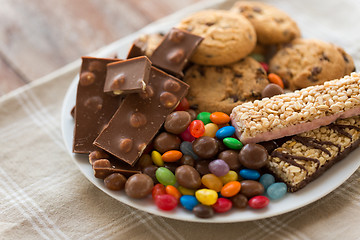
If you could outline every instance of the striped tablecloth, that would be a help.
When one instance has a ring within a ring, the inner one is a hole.
[[[66,151],[61,134],[60,121],[61,108],[64,95],[80,66],[80,60],[33,83],[0,98],[0,239],[360,239],[360,173],[359,169],[340,187],[322,199],[300,209],[279,216],[252,222],[217,224],[193,223],[167,219],[134,209],[113,199],[98,189],[82,175]],[[360,2],[355,0],[337,1],[297,1],[275,0],[270,2],[287,10],[297,11],[292,15],[302,28],[311,28],[306,33],[307,37],[313,34],[315,38],[332,39],[339,45],[344,46],[355,59],[359,70],[360,35],[357,25],[360,21]],[[314,24],[306,17],[311,14],[317,14],[321,28],[325,31],[315,31],[309,24]],[[336,32],[330,30],[336,26]],[[304,10],[303,14],[295,14]],[[339,14],[345,18],[339,18]]]

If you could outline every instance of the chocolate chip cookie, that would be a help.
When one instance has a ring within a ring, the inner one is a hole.
[[[191,59],[192,62],[203,65],[211,65],[218,66],[233,63],[247,56],[253,49],[256,43],[256,36],[254,28],[246,18],[238,14],[222,10],[206,10],[197,12],[186,18],[181,21],[177,28],[186,30],[196,35],[203,37],[204,39],[195,52]]]
[[[245,17],[251,22],[254,27],[256,31],[258,42],[265,44],[277,44],[286,43],[300,36],[300,31],[295,21],[290,18],[287,14],[280,10],[274,7],[261,2],[239,1],[234,4],[230,11],[240,14]]]
[[[224,66],[210,66],[194,65],[187,70],[184,79],[190,86],[189,92],[187,98],[190,104],[198,107],[198,111],[202,112],[203,111],[211,112],[220,111],[230,114],[234,107],[244,102],[262,98],[261,97],[261,93],[262,91],[268,83],[266,72],[257,61],[250,57],[247,57],[242,60],[232,64]]]
[[[321,84],[326,81],[339,78],[350,73],[354,70],[354,64],[352,58],[342,49],[333,44],[314,39],[296,39],[278,51],[271,60],[269,66],[270,72],[277,73],[284,81],[289,83],[289,88],[292,90],[303,88],[313,85]]]

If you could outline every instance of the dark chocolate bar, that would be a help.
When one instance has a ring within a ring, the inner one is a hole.
[[[183,75],[183,70],[188,61],[197,47],[201,42],[204,39],[201,37],[179,29],[173,28],[165,37],[165,39],[161,43],[155,50],[150,58],[154,66],[156,66],[174,75],[182,77]]]
[[[108,122],[119,106],[120,102],[120,97],[113,97],[103,92],[106,74],[107,64],[114,62],[121,61],[118,59],[108,59],[88,57],[83,57],[76,99],[76,110],[74,116],[75,123],[73,147],[73,152],[78,153],[88,153],[97,149],[99,149],[93,145],[93,142],[103,128]]]
[[[146,56],[142,56],[119,62],[111,63],[107,65],[107,70],[106,79],[104,87],[104,92],[110,92],[116,95],[132,93],[137,92],[144,92],[145,88],[148,81],[151,67],[151,62]]]
[[[174,110],[181,100],[187,93],[189,86],[185,83],[174,77],[152,66],[151,70],[149,82],[145,92],[140,94],[135,93],[127,95],[109,123],[95,140],[94,144],[99,147],[127,163],[133,166],[146,147],[158,132],[168,115]]]
[[[293,192],[297,191],[302,188],[315,179],[337,162],[343,159],[352,151],[359,146],[360,140],[360,116],[338,120],[334,123],[317,129],[293,136],[270,153],[270,160],[267,167],[277,178],[286,183],[288,187],[288,191]]]

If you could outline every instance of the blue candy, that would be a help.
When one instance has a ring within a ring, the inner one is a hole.
[[[274,200],[280,199],[281,198],[285,195],[287,191],[287,187],[285,183],[281,182],[271,184],[267,189],[266,192],[269,197],[270,198]]]
[[[227,126],[220,128],[216,133],[216,137],[219,139],[223,139],[227,137],[231,137],[235,132],[235,128],[232,126]]]
[[[183,141],[180,145],[180,150],[183,154],[184,155],[189,155],[195,160],[199,159],[199,157],[194,153],[192,148],[192,144],[191,142]]]
[[[199,203],[195,196],[189,195],[184,195],[180,198],[180,202],[185,209],[192,211],[195,206],[199,204]]]
[[[259,182],[263,185],[265,190],[272,184],[275,182],[275,179],[273,175],[266,173],[267,174],[263,174],[260,178]]]
[[[260,173],[258,171],[251,169],[241,169],[239,173],[242,178],[249,180],[256,180],[260,177]]]

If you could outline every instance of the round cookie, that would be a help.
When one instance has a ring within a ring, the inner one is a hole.
[[[221,111],[230,114],[234,107],[246,101],[249,101],[261,98],[261,93],[262,91],[268,83],[266,72],[257,61],[250,57],[246,57],[240,61],[226,66],[210,66],[194,65],[187,70],[184,79],[190,86],[189,92],[187,96],[190,105],[197,105],[199,113],[205,111],[210,112]]]
[[[196,50],[191,59],[192,62],[203,65],[211,65],[218,66],[233,63],[245,57],[254,49],[256,42],[256,34],[254,29],[250,22],[244,17],[238,14],[222,10],[206,10],[197,12],[181,21],[181,22],[177,27],[180,29],[186,30],[196,35],[204,37],[204,39]]]
[[[154,51],[160,44],[164,38],[164,35],[159,33],[154,33],[152,34],[147,34],[140,36],[136,41],[135,39],[136,43],[140,45],[144,51],[146,56],[149,57],[151,56]]]
[[[324,42],[320,40],[310,39],[296,39],[278,51],[270,61],[269,66],[269,71],[278,74],[284,81],[288,83],[291,90],[301,89],[313,85],[321,84],[326,81],[340,78],[354,70],[354,66],[352,58],[344,52],[344,50],[330,43]]]
[[[261,2],[239,1],[234,4],[230,11],[240,14],[247,18],[251,22],[255,29],[257,35],[257,39],[259,43],[266,44],[277,44],[286,43],[291,41],[296,38],[300,37],[301,33],[295,21],[290,18],[287,14],[280,10],[274,7]]]

